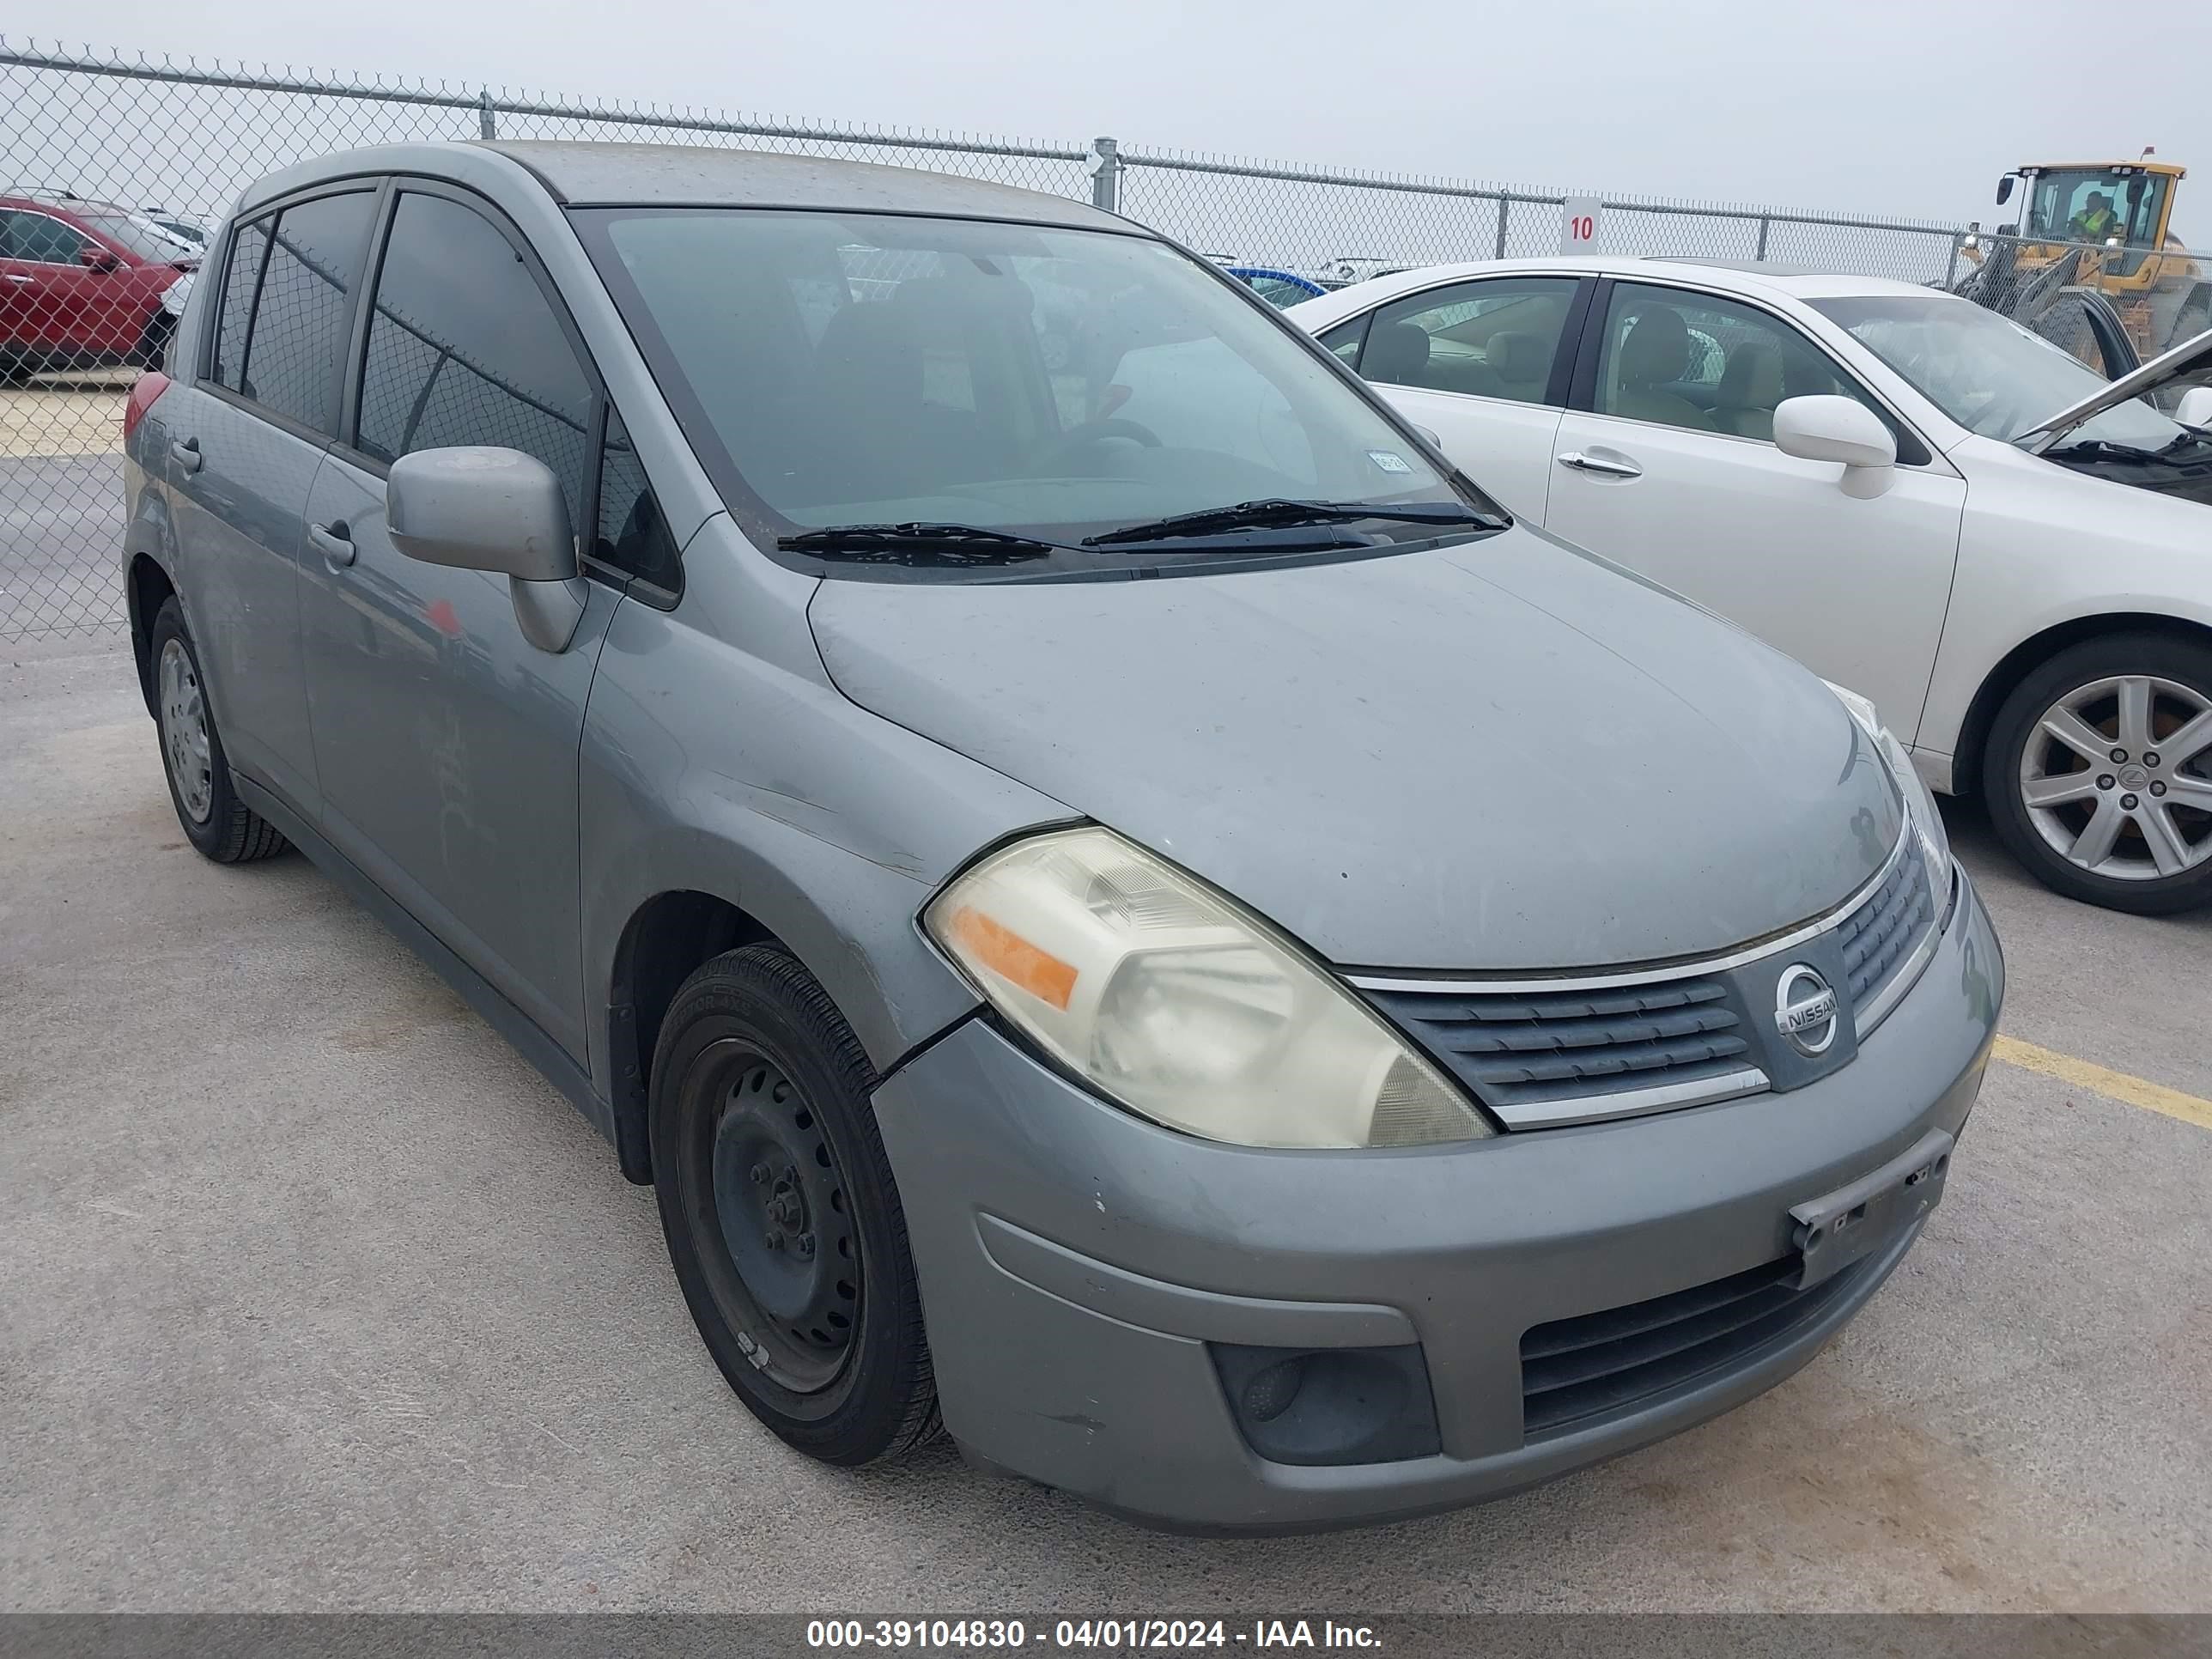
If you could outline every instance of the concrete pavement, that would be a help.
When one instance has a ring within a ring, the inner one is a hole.
[[[1939,1212],[1899,1275],[1830,1350],[1778,1391],[1678,1439],[1486,1508],[1395,1527],[1297,1540],[1218,1541],[1147,1534],[1048,1492],[973,1474],[943,1445],[889,1471],[832,1472],[788,1452],[738,1407],[695,1338],[667,1268],[650,1193],[628,1186],[585,1122],[411,956],[297,856],[234,870],[200,860],[178,831],[125,651],[0,651],[0,1608],[656,1608],[787,1611],[1175,1613],[1288,1606],[1371,1610],[1741,1608],[2212,1610],[2212,1132],[2034,1071],[1995,1066]],[[1961,812],[1955,836],[1999,920],[2011,970],[2008,1035],[2194,1097],[2212,1097],[2212,917],[2155,921],[2089,910],[2031,886]]]

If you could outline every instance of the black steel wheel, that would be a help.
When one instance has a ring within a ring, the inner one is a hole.
[[[735,1392],[765,1424],[792,1444],[826,1462],[854,1465],[898,1454],[927,1437],[937,1425],[934,1387],[902,1213],[868,1099],[875,1080],[856,1040],[820,986],[782,950],[756,945],[715,959],[693,975],[678,993],[659,1032],[650,1083],[655,1188],[673,1265],[700,1333]]]

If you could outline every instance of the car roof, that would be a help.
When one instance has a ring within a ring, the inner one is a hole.
[[[111,203],[85,198],[57,191],[33,190],[0,192],[0,204],[14,209],[29,209],[58,214],[130,215],[138,211]]]
[[[639,205],[743,206],[934,215],[1139,233],[1139,227],[1083,203],[985,180],[909,167],[772,151],[702,146],[585,142],[492,140],[392,145],[336,153],[284,169],[247,189],[240,204],[244,208],[322,179],[386,172],[475,177],[487,152],[525,169],[557,200],[568,205]]]
[[[1416,267],[1336,290],[1328,299],[1336,302],[1355,301],[1340,307],[1346,315],[1363,308],[1357,301],[1370,295],[1377,299],[1440,283],[1513,272],[1607,275],[1632,280],[1639,276],[1674,276],[1715,291],[1768,295],[1781,295],[1802,300],[1828,297],[1896,295],[1929,295],[1941,290],[1896,280],[1759,262],[1708,259],[1695,257],[1582,254],[1468,262]]]

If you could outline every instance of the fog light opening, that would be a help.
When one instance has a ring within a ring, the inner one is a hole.
[[[1210,1348],[1232,1417],[1250,1449],[1268,1461],[1298,1465],[1339,1465],[1399,1461],[1438,1454],[1441,1447],[1425,1357],[1418,1344],[1377,1347],[1291,1350],[1218,1344]]]

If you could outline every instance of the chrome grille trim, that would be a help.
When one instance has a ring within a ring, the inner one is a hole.
[[[1516,1105],[1492,1106],[1488,1109],[1511,1129],[1555,1127],[1630,1117],[1722,1102],[1765,1091],[1771,1085],[1766,1073],[1754,1066],[1728,1073],[1644,1089]]]

